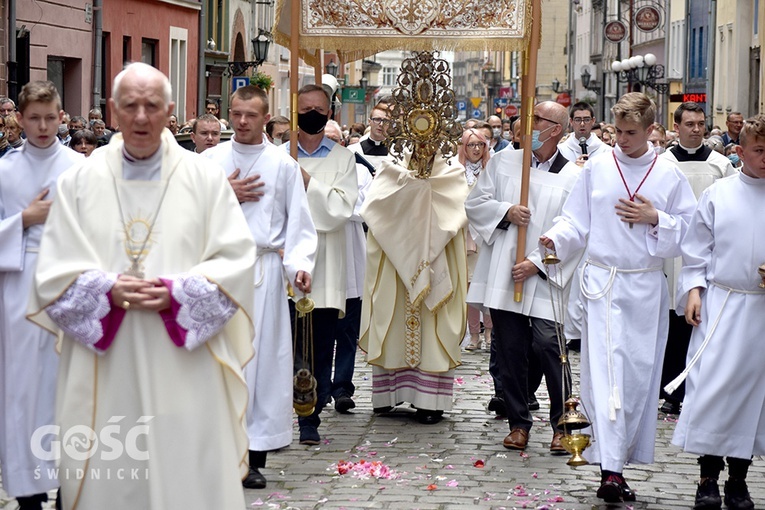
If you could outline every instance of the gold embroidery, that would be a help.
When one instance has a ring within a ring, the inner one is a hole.
[[[424,260],[419,263],[414,275],[411,277],[410,282],[410,287],[414,287],[415,284],[417,279],[423,270],[430,266],[430,262],[426,260]]]
[[[421,359],[421,334],[420,307],[413,306],[407,292],[406,297],[406,318],[405,359],[408,366],[415,369],[420,363]]]

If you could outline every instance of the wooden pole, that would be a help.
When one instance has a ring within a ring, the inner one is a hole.
[[[541,0],[531,0],[532,4],[532,18],[530,39],[528,47],[523,56],[522,83],[521,147],[523,150],[521,192],[519,205],[528,206],[530,172],[531,160],[531,145],[537,69],[537,62],[541,30]],[[527,226],[519,226],[517,243],[516,264],[521,263],[526,257]],[[521,302],[523,294],[523,282],[516,282],[514,289],[514,302]]]
[[[297,96],[299,85],[299,39],[301,8],[300,7],[300,0],[291,0],[290,41],[290,115],[291,119],[290,150],[290,154],[296,161],[298,158],[298,146],[297,121],[298,117]]]

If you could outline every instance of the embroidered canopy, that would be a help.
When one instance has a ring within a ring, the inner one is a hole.
[[[292,33],[291,22],[293,15],[299,15],[299,42],[302,58],[314,66],[317,62],[316,51],[321,48],[338,51],[346,63],[387,49],[428,50],[523,50],[527,48],[531,22],[531,0],[498,0],[491,2],[472,0],[300,0],[300,13],[293,12],[293,2],[289,0],[278,0],[275,41],[289,48]]]

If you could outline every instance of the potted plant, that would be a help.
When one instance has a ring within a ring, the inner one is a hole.
[[[251,84],[260,88],[267,92],[274,86],[273,80],[270,76],[262,72],[259,71],[254,73],[251,77],[250,82]]]

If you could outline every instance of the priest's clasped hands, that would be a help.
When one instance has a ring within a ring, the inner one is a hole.
[[[113,305],[127,310],[160,311],[164,310],[170,307],[171,301],[169,290],[161,281],[159,278],[143,279],[128,275],[120,275],[111,290],[112,301]]]

